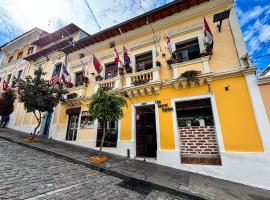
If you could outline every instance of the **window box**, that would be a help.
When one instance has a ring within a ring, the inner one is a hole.
[[[72,88],[74,86],[73,83],[69,82],[65,83],[65,86],[68,88]]]
[[[77,97],[79,95],[76,93],[71,93],[67,95],[67,99],[73,99]]]

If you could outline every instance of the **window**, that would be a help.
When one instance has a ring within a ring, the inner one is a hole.
[[[80,128],[93,128],[94,126],[94,122],[95,120],[88,111],[83,111],[81,114]]]
[[[182,42],[176,43],[175,48],[176,48],[175,55],[175,59],[179,61],[177,62],[182,62],[195,59],[200,57],[200,50],[199,45],[198,38],[194,39],[192,39]]]
[[[10,56],[8,60],[8,64],[9,63],[13,61],[13,56]]]
[[[112,62],[111,63],[105,64],[105,79],[109,79],[114,77],[117,76],[118,72],[118,66],[114,64],[116,63]]]
[[[151,51],[138,55],[135,56],[136,70],[137,72],[150,69],[153,67],[153,58],[152,51]]]
[[[83,85],[83,79],[84,75],[83,72],[79,72],[75,73],[75,87],[77,87]]]
[[[179,102],[176,104],[177,116],[178,127],[199,126],[214,126],[214,120],[213,118],[211,104],[210,99],[205,99],[203,100],[197,100],[191,101]]]
[[[23,52],[22,50],[21,52],[19,52],[17,56],[17,60],[21,58],[22,58]]]
[[[2,81],[2,77],[0,77],[0,84]]]
[[[27,55],[31,55],[33,53],[34,47],[32,46],[33,47],[29,47],[27,51]]]
[[[7,84],[9,84],[11,77],[12,74],[8,74],[10,75],[7,75],[7,79],[6,80]]]
[[[62,65],[62,63],[57,63],[59,64],[55,65],[55,68],[58,76],[60,76]]]
[[[17,80],[18,82],[21,78],[23,70],[22,69],[18,71],[17,74]]]

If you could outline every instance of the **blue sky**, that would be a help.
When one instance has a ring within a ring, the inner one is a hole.
[[[87,2],[90,5],[102,29],[106,28],[143,13],[144,12],[168,3],[173,0],[141,0],[144,10],[140,7],[139,0],[65,0],[0,0],[0,45],[16,37],[26,31],[34,27],[38,27],[49,32],[53,31],[67,24],[72,22],[76,24],[86,31],[92,34],[100,30],[96,24],[87,6]],[[260,71],[270,63],[270,56],[257,58],[264,55],[270,54],[270,0],[235,0],[235,4],[241,27],[249,52],[253,58],[254,65],[258,67]]]

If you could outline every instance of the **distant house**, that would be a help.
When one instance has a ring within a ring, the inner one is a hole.
[[[258,83],[260,90],[263,101],[267,114],[269,122],[270,122],[270,65],[268,65],[258,77]]]

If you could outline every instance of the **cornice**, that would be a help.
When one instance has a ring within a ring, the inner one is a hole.
[[[199,16],[203,16],[204,13],[208,12],[217,8],[231,4],[233,4],[233,0],[211,0],[213,1],[206,2],[188,9],[165,18],[157,21],[151,24],[151,25],[155,31],[156,32],[169,26],[173,24],[182,22],[188,18]],[[99,51],[107,47],[109,41],[114,41],[117,43],[115,44],[123,43],[123,39],[121,35],[116,36],[85,48],[74,52],[74,54],[79,53],[87,52],[91,52],[94,53],[95,51]],[[148,34],[152,32],[151,28],[147,25],[145,25],[141,27],[131,31],[124,33],[125,41],[127,42],[132,40],[143,35],[144,35]]]
[[[258,85],[266,85],[270,84],[270,75],[268,76],[264,76],[260,77],[256,80],[258,80]]]

